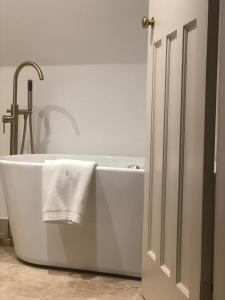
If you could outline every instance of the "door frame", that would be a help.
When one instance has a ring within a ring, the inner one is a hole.
[[[225,31],[225,0],[220,0],[220,22],[219,43],[218,76],[218,116],[217,139],[217,159],[216,182],[216,196],[215,219],[215,238],[214,263],[214,283],[213,300],[221,300],[225,299],[225,240],[224,236],[225,220],[225,186],[224,182],[225,178],[225,98]]]
[[[206,245],[205,240],[210,241],[209,245],[207,249],[202,249],[201,286],[201,300],[208,300],[212,299],[213,291],[213,279],[214,257],[214,239],[215,217],[215,176],[214,172],[215,152],[216,121],[217,84],[218,62],[218,53],[219,19],[219,0],[208,0],[208,26],[207,49],[206,89],[205,110],[205,126],[204,149],[204,169],[203,186],[202,231],[202,245]]]

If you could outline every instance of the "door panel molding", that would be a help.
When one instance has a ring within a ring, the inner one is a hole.
[[[187,90],[188,64],[189,64],[188,50],[189,42],[189,34],[197,28],[197,21],[193,20],[183,27],[183,36],[182,59],[182,71],[181,94],[181,106],[180,129],[180,143],[179,166],[179,176],[178,199],[177,226],[177,250],[176,273],[176,282],[178,287],[184,294],[189,299],[189,289],[182,281],[182,257],[183,251],[182,253],[183,232],[184,198],[184,183],[185,161],[185,153],[186,131],[186,112]]]
[[[165,89],[164,112],[164,119],[163,142],[163,156],[162,179],[162,183],[161,216],[161,227],[160,250],[160,263],[162,271],[169,277],[171,276],[171,266],[166,262],[167,242],[167,226],[166,228],[167,220],[167,179],[168,179],[167,172],[168,147],[169,115],[170,98],[170,94],[171,86],[170,88],[171,78],[173,75],[171,71],[171,57],[173,53],[172,44],[176,42],[177,36],[177,30],[167,36],[166,41],[166,56],[165,79]]]
[[[157,80],[158,56],[160,49],[161,51],[162,45],[162,40],[159,40],[154,43],[153,48],[153,52],[152,73],[152,92],[151,113],[151,136],[150,141],[151,139],[150,148],[150,173],[149,194],[149,202],[148,231],[148,249],[149,255],[155,262],[157,255],[153,248],[152,250],[153,244],[153,217],[152,213],[153,209],[153,191],[154,173],[154,169],[155,163],[154,165],[155,143],[155,125],[156,117],[155,119],[156,101],[157,86],[156,84]]]

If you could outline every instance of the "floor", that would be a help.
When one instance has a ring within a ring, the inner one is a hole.
[[[25,264],[18,260],[12,248],[8,248],[0,247],[0,300],[141,300],[143,299],[140,294],[140,281],[127,278],[80,272],[49,268],[37,267]]]

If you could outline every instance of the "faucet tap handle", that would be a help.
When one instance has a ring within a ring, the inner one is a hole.
[[[13,116],[4,115],[2,116],[3,128],[3,133],[5,133],[5,124],[7,123],[11,123],[13,120]]]

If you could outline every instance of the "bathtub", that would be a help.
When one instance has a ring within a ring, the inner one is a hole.
[[[34,264],[77,269],[140,277],[141,271],[142,241],[143,200],[144,180],[143,158],[74,155],[53,155],[37,154],[27,155],[5,156],[0,158],[0,165],[3,189],[7,207],[16,254],[22,260]],[[93,160],[97,162],[96,172],[91,185],[86,211],[82,223],[70,225],[62,224],[50,224],[42,223],[41,209],[42,203],[42,169],[43,161],[47,159],[61,159],[59,158],[89,160]],[[128,165],[138,164],[142,169],[128,169]]]

